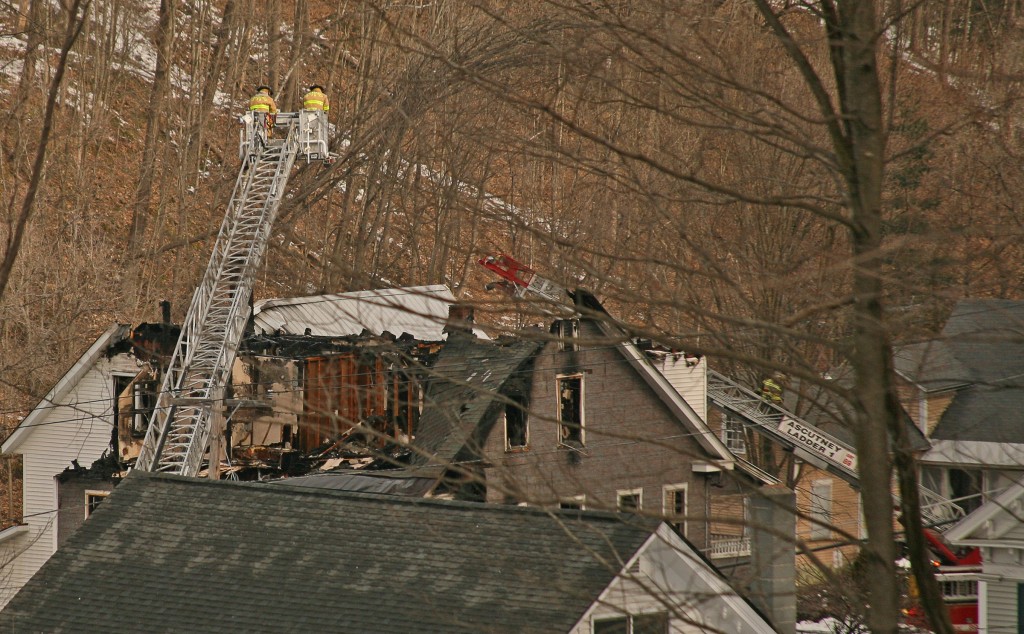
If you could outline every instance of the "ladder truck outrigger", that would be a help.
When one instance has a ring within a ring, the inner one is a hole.
[[[210,438],[213,415],[223,403],[225,386],[248,320],[253,287],[293,165],[298,158],[329,163],[334,160],[328,149],[326,113],[315,109],[276,114],[276,122],[266,113],[248,111],[241,119],[240,148],[241,167],[203,279],[194,294],[173,353],[168,363],[135,469],[195,476],[200,472]],[[211,467],[221,457],[210,455]]]
[[[855,487],[859,487],[856,453],[851,446],[779,405],[765,399],[755,391],[715,371],[707,370],[707,396],[709,401],[759,432],[773,438],[800,458],[843,479]],[[488,285],[488,290],[499,289],[516,298],[521,299],[531,297],[542,299],[547,307],[560,305],[564,310],[575,297],[564,288],[539,275],[531,268],[505,254],[482,258],[478,263],[498,275],[503,280]]]

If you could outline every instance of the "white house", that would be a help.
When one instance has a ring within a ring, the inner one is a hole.
[[[963,580],[967,583],[976,583],[979,606],[979,633],[994,634],[1024,632],[1024,483],[1016,483],[980,507],[945,533],[946,540],[960,546],[981,548],[983,561],[981,573]]]
[[[59,516],[56,476],[72,465],[72,459],[85,466],[97,461],[110,446],[116,411],[117,394],[140,372],[143,362],[137,358],[127,342],[131,329],[125,325],[114,325],[100,336],[22,422],[2,446],[3,454],[20,454],[23,458],[23,523],[0,533],[0,559],[4,583],[0,587],[0,606],[4,605],[47,560],[57,548]],[[64,511],[85,518],[89,508],[88,500],[83,497],[79,504],[70,504]],[[106,493],[96,492],[96,498]]]

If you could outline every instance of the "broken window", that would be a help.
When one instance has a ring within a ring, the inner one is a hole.
[[[686,536],[686,526],[685,522],[686,508],[687,484],[677,484],[664,486],[664,504],[663,511],[665,519],[674,530],[680,535]]]
[[[667,612],[660,612],[656,613],[596,619],[593,622],[593,634],[667,634],[669,630],[669,616]]]
[[[730,416],[726,416],[724,422],[722,431],[723,435],[723,440],[728,448],[732,453],[741,455],[746,453],[746,439],[745,430],[742,422]]]
[[[578,342],[579,332],[579,321],[571,319],[563,319],[555,321],[552,327],[552,332],[557,336],[559,344],[559,350],[566,351],[577,351],[579,348]]]
[[[557,377],[558,409],[557,410],[561,442],[583,446],[584,440],[583,387],[583,374]]]
[[[522,394],[514,393],[509,395],[504,409],[505,429],[505,445],[506,451],[528,447],[528,421],[525,400]]]
[[[830,525],[832,517],[832,481],[825,479],[813,481],[811,485],[810,517],[812,522],[808,538],[814,540],[827,539],[831,537]]]
[[[642,509],[642,489],[634,489],[630,490],[618,491],[617,496],[617,509],[621,512],[636,512]]]
[[[109,491],[86,490],[85,493],[85,518],[88,519],[98,506],[110,493]]]

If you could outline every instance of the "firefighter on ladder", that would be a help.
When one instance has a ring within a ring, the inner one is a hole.
[[[303,99],[303,110],[319,110],[325,112],[329,112],[330,108],[328,98],[323,91],[323,87],[317,83],[310,85],[307,93]]]
[[[328,137],[328,131],[327,114],[330,109],[329,100],[324,91],[323,87],[318,84],[311,84],[303,98],[302,107],[303,111],[312,111],[317,113],[317,134],[318,140],[323,142],[324,157],[329,165],[333,161],[326,155],[330,154],[326,152]]]
[[[265,133],[264,139],[269,139],[274,125],[274,119],[278,111],[276,103],[273,97],[273,91],[268,85],[261,85],[256,88],[256,92],[251,98],[249,104],[249,110],[253,112],[255,121],[262,123],[262,126],[256,126],[257,131],[262,128]]]
[[[761,387],[761,396],[764,402],[769,403],[775,406],[781,407],[783,402],[783,385],[785,378],[781,372],[775,372],[770,377],[766,377],[762,382]],[[770,407],[762,407],[766,414],[782,416],[778,411]]]

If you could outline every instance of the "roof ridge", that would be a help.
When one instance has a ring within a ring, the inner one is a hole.
[[[492,513],[513,513],[564,517],[568,519],[577,519],[612,521],[620,523],[632,523],[636,528],[654,531],[661,520],[654,517],[637,514],[629,514],[603,510],[556,509],[537,506],[525,506],[456,500],[416,497],[383,493],[374,493],[293,485],[277,481],[272,487],[260,482],[250,482],[187,477],[175,474],[133,470],[128,477],[142,478],[192,486],[224,486],[276,493],[302,494],[306,496],[356,499],[378,503],[398,503],[424,506],[433,506]],[[647,526],[631,521],[638,519],[651,525]]]

